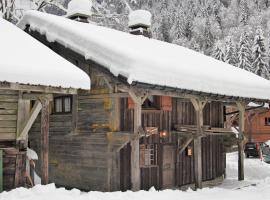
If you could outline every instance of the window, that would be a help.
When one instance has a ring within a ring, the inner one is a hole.
[[[160,104],[159,106],[160,102],[160,97],[156,96],[149,96],[144,102],[142,106],[143,109],[153,109],[157,110],[155,109],[160,109]]]
[[[140,166],[146,166],[157,165],[157,145],[155,144],[143,144],[141,145],[140,146]]]
[[[265,126],[270,126],[270,117],[266,117],[265,120]]]
[[[55,97],[54,100],[54,113],[71,113],[72,107],[72,101],[71,96],[63,96],[59,97]]]

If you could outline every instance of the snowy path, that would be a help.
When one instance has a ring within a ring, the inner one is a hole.
[[[251,200],[270,199],[270,165],[264,163],[257,159],[245,159],[245,181],[241,182],[237,181],[237,153],[232,153],[227,155],[227,178],[222,185],[214,188],[206,188],[195,192],[189,189],[187,192],[168,190],[160,192],[152,190],[150,192],[142,191],[134,193],[132,192],[121,192],[107,193],[95,192],[83,193],[76,189],[69,191],[62,188],[58,189],[55,188],[54,184],[43,186],[38,185],[32,189],[28,189],[20,188],[7,193],[7,192],[0,193],[0,200],[153,200],[151,199],[160,200],[233,200]]]

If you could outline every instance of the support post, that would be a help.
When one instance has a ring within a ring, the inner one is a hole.
[[[191,99],[191,101],[194,107],[196,114],[196,115],[197,135],[194,138],[194,161],[195,179],[195,189],[201,189],[202,187],[202,154],[201,137],[203,133],[203,128],[202,130],[203,122],[203,109],[206,104],[206,101],[202,101],[197,99]]]
[[[45,185],[46,184],[48,184],[48,180],[49,155],[49,100],[46,98],[41,98],[40,101],[42,105],[41,114],[41,183]]]
[[[237,106],[239,110],[239,129],[238,146],[238,180],[240,181],[244,180],[244,145],[244,137],[245,119],[245,103],[241,102],[236,102]]]
[[[147,97],[147,94],[140,96],[142,95],[136,95],[134,92],[130,91],[129,92],[129,93],[134,102],[134,133],[133,138],[131,141],[131,179],[132,191],[139,191],[140,189],[140,165],[139,160],[140,162],[139,154],[140,156],[139,147],[139,135],[141,124],[141,117],[142,109],[141,107],[143,103]]]

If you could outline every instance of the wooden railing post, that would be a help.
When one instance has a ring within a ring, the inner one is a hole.
[[[206,104],[206,101],[202,101],[197,99],[191,99],[191,101],[194,107],[196,114],[196,115],[197,135],[194,138],[194,161],[195,179],[195,189],[202,188],[202,153],[201,138],[203,134],[203,128],[202,130],[203,122],[203,109]]]
[[[41,114],[41,183],[44,184],[48,184],[49,180],[48,174],[49,162],[49,99],[45,98],[40,98],[40,101],[42,105]]]
[[[237,106],[239,110],[239,129],[238,146],[238,180],[240,181],[244,180],[244,145],[244,137],[245,119],[245,103],[241,102],[236,102]]]

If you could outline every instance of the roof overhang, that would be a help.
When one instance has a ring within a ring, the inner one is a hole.
[[[0,90],[16,90],[21,91],[38,92],[50,94],[77,94],[77,89],[71,88],[66,88],[56,87],[37,85],[29,85],[16,83],[4,82],[0,82]]]

